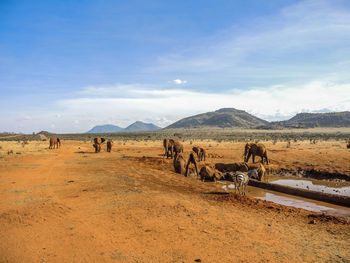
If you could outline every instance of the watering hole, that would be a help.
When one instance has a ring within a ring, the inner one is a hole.
[[[350,208],[305,198],[273,191],[251,186],[247,186],[247,194],[258,199],[269,201],[282,205],[294,207],[316,212],[321,212],[330,215],[344,217],[350,219]],[[349,182],[334,182],[302,178],[304,179],[288,178],[286,180],[284,176],[281,180],[281,176],[272,176],[269,180],[270,183],[278,184],[303,189],[347,196],[350,196],[350,186]],[[234,192],[235,187],[233,183],[228,181],[219,181],[218,183],[220,188],[228,192]]]
[[[318,180],[312,180],[298,179],[292,178],[294,179],[284,179],[270,180],[269,182],[273,184],[277,184],[287,186],[298,188],[302,189],[315,191],[324,193],[333,194],[337,195],[350,196],[350,185],[349,183],[341,182],[334,182]]]

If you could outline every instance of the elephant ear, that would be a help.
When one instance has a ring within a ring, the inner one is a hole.
[[[101,143],[102,143],[106,140],[104,138],[101,138]]]

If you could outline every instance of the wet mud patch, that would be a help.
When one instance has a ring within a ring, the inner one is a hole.
[[[271,180],[270,183],[275,184],[298,188],[308,190],[337,195],[350,196],[350,185],[344,185],[340,182],[334,183],[333,181],[333,184],[328,182],[329,181],[319,181],[321,180],[316,181],[297,179],[279,179],[275,180]]]
[[[350,183],[350,176],[346,174],[338,173],[333,173],[325,171],[321,171],[316,169],[306,169],[288,170],[281,168],[282,169],[266,166],[266,170],[267,170],[269,174],[283,176],[293,176],[301,178],[309,178],[321,180],[338,181],[349,181]]]
[[[273,211],[278,214],[282,213],[290,215],[296,214],[301,215],[305,218],[308,224],[310,218],[320,219],[319,222],[330,222],[338,224],[338,223],[343,224],[350,225],[350,217],[343,217],[339,216],[327,215],[324,213],[320,213],[316,212],[312,213],[304,209],[288,206],[277,204],[273,202],[268,201],[254,198],[249,196],[245,196],[237,194],[232,193],[218,192],[211,192],[207,193],[202,194],[212,200],[220,202],[228,202],[240,205],[240,206],[247,207],[260,210],[263,209],[266,211]]]

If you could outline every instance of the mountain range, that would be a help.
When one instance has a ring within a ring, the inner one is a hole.
[[[339,112],[319,113],[300,113],[288,120],[271,122],[266,121],[244,111],[232,108],[223,108],[215,111],[204,113],[184,118],[166,127],[165,129],[180,128],[203,128],[207,127],[212,128],[233,128],[256,129],[277,129],[300,128],[329,127],[350,127],[350,111]],[[161,128],[151,123],[146,123],[139,121],[137,121],[125,128],[123,128],[109,124],[96,126],[86,133],[103,133],[124,132],[153,131],[161,129]]]
[[[151,123],[146,123],[139,121],[137,121],[125,128],[122,128],[118,126],[109,124],[103,125],[99,125],[94,127],[86,133],[105,133],[124,132],[128,132],[147,131],[152,131],[156,130],[161,129],[161,128]]]
[[[287,128],[303,128],[326,127],[350,127],[350,113],[348,110],[343,112],[339,112],[319,113],[300,113],[288,120],[284,121],[273,122],[269,123],[268,127],[275,128],[280,128],[278,127]]]
[[[350,111],[339,112],[319,113],[300,113],[288,120],[284,121],[271,122],[261,119],[242,110],[238,110],[233,108],[223,108],[216,111],[196,115],[182,119],[166,127],[165,129],[172,128],[196,128],[209,127],[232,128],[245,128],[249,129],[253,128],[258,129],[273,129],[296,128],[332,127],[350,127]]]

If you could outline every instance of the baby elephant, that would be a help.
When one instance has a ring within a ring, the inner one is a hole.
[[[112,140],[108,140],[110,141],[107,141],[107,152],[111,152],[113,143]]]

